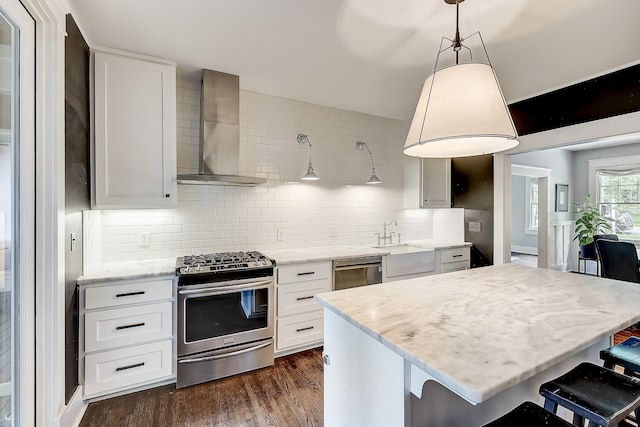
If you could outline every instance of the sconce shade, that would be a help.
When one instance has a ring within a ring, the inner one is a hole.
[[[444,68],[429,76],[425,81],[405,143],[403,153],[409,156],[435,158],[460,157],[480,155],[503,151],[519,145],[516,131],[492,66],[484,63],[465,63]]]
[[[376,176],[376,174],[375,169],[374,171],[373,169],[371,177],[369,179],[366,183],[367,184],[379,184],[383,182]]]
[[[307,173],[300,178],[303,180],[308,181],[312,181],[319,180],[319,178],[315,173],[314,171],[311,163],[309,163]]]

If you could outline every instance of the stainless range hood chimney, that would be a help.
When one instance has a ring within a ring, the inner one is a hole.
[[[253,186],[265,183],[267,179],[239,175],[239,76],[208,70],[203,70],[202,77],[200,134],[200,159],[199,174],[190,174],[178,175],[178,184],[195,184]]]

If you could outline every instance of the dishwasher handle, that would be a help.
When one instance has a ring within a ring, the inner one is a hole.
[[[382,261],[382,256],[370,256],[372,257],[367,257],[344,259],[333,260],[333,266],[336,271],[356,268],[360,268],[370,266],[381,265]]]
[[[338,267],[334,267],[334,272],[341,271],[353,270],[370,268],[373,267],[378,267],[379,271],[381,270],[382,263],[369,263],[367,264],[363,264],[347,265]]]

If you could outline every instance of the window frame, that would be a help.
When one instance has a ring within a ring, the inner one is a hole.
[[[594,204],[599,207],[602,203],[600,200],[600,187],[598,173],[603,170],[617,170],[622,171],[627,170],[640,169],[640,155],[633,155],[629,156],[625,156],[588,160],[589,174],[589,194],[592,194]],[[622,238],[619,240],[633,243],[638,247],[640,247],[640,235],[638,239],[628,239]],[[616,230],[613,231],[618,234]]]
[[[532,228],[532,214],[533,210],[532,208],[534,203],[532,202],[532,187],[534,183],[537,188],[538,196],[538,200],[535,204],[539,207],[539,196],[538,177],[526,176],[525,179],[526,194],[525,197],[525,228],[524,233],[528,235],[537,235],[539,227],[539,221],[536,228]],[[539,211],[538,214],[539,217]]]

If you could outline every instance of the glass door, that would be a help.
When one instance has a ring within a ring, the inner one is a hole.
[[[15,48],[14,39],[15,35],[12,25],[4,15],[0,14],[0,171],[0,425],[11,425],[14,402],[13,396],[14,370],[15,359],[14,354],[14,329],[15,329],[13,304],[14,288],[14,248],[15,244],[13,236],[14,223],[15,185],[14,181],[15,165],[15,144],[12,144],[12,128],[14,128],[15,98],[13,71],[15,67],[14,52]]]
[[[31,59],[24,61],[24,57],[33,57],[33,42],[34,30],[33,21],[20,3],[15,0],[0,0],[0,426],[11,426],[26,425],[30,422],[28,413],[33,411],[32,392],[26,391],[34,388],[31,382],[25,384],[25,376],[33,377],[33,367],[26,361],[24,347],[29,338],[33,339],[34,331],[25,325],[34,323],[27,316],[33,313],[33,291],[25,292],[26,289],[33,289],[33,274],[29,248],[33,248],[33,216],[27,216],[33,209],[35,199],[32,185],[35,168],[32,161],[34,149],[33,74],[35,69]],[[30,48],[25,48],[25,40]]]

